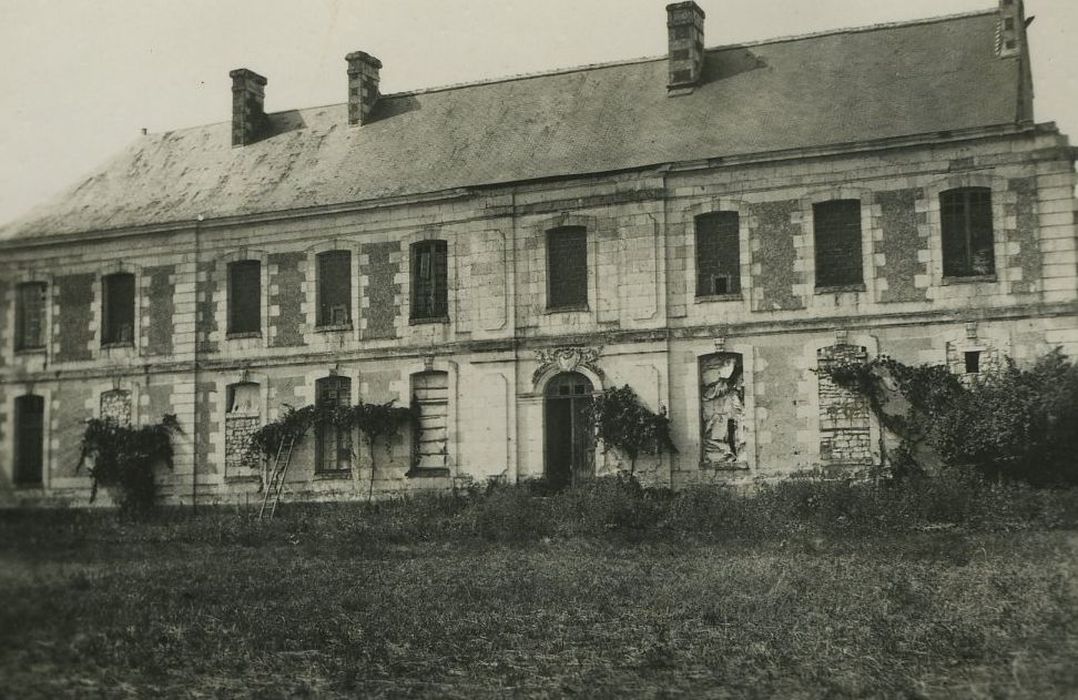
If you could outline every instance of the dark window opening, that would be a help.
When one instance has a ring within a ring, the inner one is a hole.
[[[719,212],[695,217],[695,235],[697,278],[696,296],[723,295],[740,293],[740,259],[739,216],[737,212]]]
[[[586,308],[588,304],[588,295],[587,242],[586,229],[582,227],[565,227],[547,231],[548,309],[579,309]]]
[[[411,319],[439,319],[448,316],[447,291],[447,243],[443,240],[430,240],[411,244],[412,290]]]
[[[318,255],[318,279],[317,326],[342,326],[351,323],[351,254],[347,251],[329,251]]]
[[[980,372],[980,351],[968,351],[964,353],[965,365],[965,370],[967,374],[975,374]]]
[[[861,227],[861,204],[859,200],[835,200],[814,205],[816,288],[855,285],[863,284],[862,236]]]
[[[19,285],[17,289],[16,306],[16,350],[38,349],[45,347],[45,335],[47,291],[47,285],[42,282],[32,282]]]
[[[44,453],[44,398],[36,395],[25,395],[15,398],[15,419],[14,464],[13,481],[17,486],[40,485],[43,481]]]
[[[245,334],[261,333],[261,263],[256,260],[245,260],[228,264],[229,295],[228,333]]]
[[[943,269],[945,277],[961,277],[990,275],[995,273],[993,225],[991,191],[987,188],[964,188],[943,192],[940,196],[942,232]]]
[[[333,472],[350,470],[352,462],[352,433],[349,428],[338,425],[330,420],[322,420],[316,427],[316,472]],[[322,407],[347,407],[351,405],[351,381],[348,377],[330,376],[316,381],[316,403]]]
[[[103,300],[102,345],[134,345],[135,297],[135,276],[129,273],[118,273],[105,276],[102,280]]]

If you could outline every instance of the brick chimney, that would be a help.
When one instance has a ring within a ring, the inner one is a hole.
[[[1020,55],[1022,50],[1025,37],[1025,22],[1024,9],[1022,0],[999,0],[999,12],[1000,18],[997,33],[997,54],[1003,57]]]
[[[347,54],[346,59],[348,66],[348,120],[350,125],[362,125],[371,121],[372,112],[379,97],[379,72],[382,67],[380,60],[362,51],[356,51]]]
[[[704,26],[705,12],[694,2],[690,0],[671,4],[666,6],[669,46],[668,64],[669,70],[668,90],[672,93],[682,94],[701,82],[704,62]]]
[[[232,79],[233,106],[232,123],[232,147],[242,146],[254,143],[265,134],[267,123],[264,107],[264,90],[267,83],[266,78],[248,69],[242,68],[231,71],[229,75]]]

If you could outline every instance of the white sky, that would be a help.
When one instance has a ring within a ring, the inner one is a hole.
[[[343,102],[346,98],[345,53],[362,49],[383,60],[381,86],[384,93],[583,64],[663,54],[666,49],[665,0],[0,0],[0,222],[10,220],[74,183],[134,139],[142,128],[163,131],[230,119],[230,69],[246,66],[268,77],[266,108],[274,111]],[[881,22],[914,19],[995,7],[996,0],[697,0],[707,14],[705,43],[709,46]],[[1078,40],[1078,0],[1026,0],[1026,13],[1038,17],[1030,29],[1038,121],[1056,121],[1065,133],[1078,133]]]

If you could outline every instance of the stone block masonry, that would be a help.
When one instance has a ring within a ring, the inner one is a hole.
[[[924,196],[922,190],[913,188],[876,193],[876,198],[881,210],[882,241],[878,243],[878,251],[884,255],[885,264],[878,269],[880,278],[884,281],[880,295],[880,302],[916,302],[926,300],[926,287],[916,285],[917,276],[928,277],[928,263],[921,260],[920,252],[923,248],[927,252],[928,242],[920,234],[926,215],[916,211],[916,202]]]
[[[818,350],[819,429],[820,433],[820,460],[826,466],[868,466],[872,464],[870,409],[867,398],[855,391],[841,386],[833,380],[828,370],[846,365],[859,365],[867,362],[867,353],[864,347],[849,345],[836,345]]]
[[[245,476],[257,472],[251,471],[258,469],[259,465],[256,459],[251,458],[248,452],[251,438],[261,425],[261,420],[258,414],[229,413],[225,419],[225,477]]]
[[[270,269],[269,282],[270,288],[268,297],[270,310],[269,320],[270,336],[269,343],[271,347],[296,347],[304,345],[303,327],[306,321],[306,313],[303,307],[306,296],[304,288],[304,268],[306,264],[306,254],[302,252],[294,253],[272,253],[268,258]]]
[[[171,355],[173,351],[173,337],[175,333],[173,324],[174,310],[174,297],[173,293],[176,267],[171,265],[146,268],[143,275],[147,280],[147,308],[149,323],[144,323],[142,331],[146,339],[146,354],[150,356],[164,356]]]
[[[92,325],[94,316],[92,305],[95,274],[86,273],[61,276],[56,278],[57,293],[56,298],[56,305],[58,313],[54,315],[53,336],[58,344],[56,359],[61,362],[70,361],[87,361],[93,358],[92,348],[94,337]]]
[[[793,222],[793,216],[800,211],[800,203],[796,200],[756,204],[753,208],[753,213],[758,224],[750,237],[754,241],[752,255],[753,262],[754,308],[759,311],[792,310],[804,308],[804,300],[793,291],[801,282],[802,274],[796,271],[797,252],[794,243],[794,238],[802,233],[801,227]]]
[[[367,262],[360,265],[360,274],[366,280],[362,293],[364,299],[368,302],[360,312],[363,326],[362,338],[369,339],[392,338],[397,336],[396,321],[401,312],[400,305],[401,285],[394,281],[401,268],[400,257],[401,246],[398,241],[364,244],[362,250]]]

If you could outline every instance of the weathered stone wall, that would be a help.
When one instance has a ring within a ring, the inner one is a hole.
[[[176,280],[176,268],[172,264],[147,268],[144,273],[145,294],[143,298],[143,305],[142,342],[148,356],[167,356],[173,354],[175,330],[173,325],[175,306],[173,291]]]
[[[58,291],[53,317],[53,336],[59,344],[56,358],[59,362],[90,360],[93,356],[94,329],[92,328],[93,314],[93,274],[86,273],[59,276],[55,278]]]

